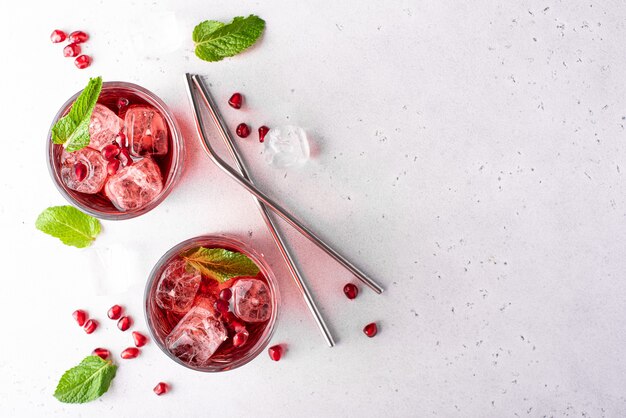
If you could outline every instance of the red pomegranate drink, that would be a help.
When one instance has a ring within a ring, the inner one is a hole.
[[[48,149],[50,170],[58,188],[65,197],[85,211],[97,217],[108,219],[124,219],[134,217],[151,210],[165,198],[179,174],[182,156],[182,140],[175,120],[163,102],[148,90],[134,84],[118,82],[105,82],[90,117],[88,125],[89,139],[88,145],[76,151],[61,144],[53,144],[51,140],[53,128],[48,139]],[[62,107],[54,121],[53,126],[64,116],[68,114],[78,97],[78,93]]]
[[[157,345],[174,360],[195,370],[213,372],[233,369],[248,362],[264,349],[272,334],[277,312],[277,292],[271,272],[260,258],[242,243],[223,236],[206,236],[191,239],[179,244],[164,255],[154,268],[147,283],[145,307],[148,326]]]

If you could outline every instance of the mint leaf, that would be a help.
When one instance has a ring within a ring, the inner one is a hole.
[[[251,15],[246,18],[242,17],[235,17],[230,24],[209,20],[202,22],[195,27],[192,36],[195,46],[195,53],[200,59],[211,62],[223,60],[223,58],[233,56],[241,52],[254,44],[263,32],[265,25],[265,21],[257,16]]]
[[[82,248],[89,246],[99,233],[101,229],[100,222],[95,218],[86,214],[71,206],[56,206],[45,209],[38,217],[35,224],[36,228],[47,234],[60,239],[64,244]]]
[[[190,266],[198,270],[207,277],[212,278],[222,283],[227,281],[234,277],[243,276],[252,276],[257,274],[259,270],[256,264],[249,258],[243,254],[226,250],[221,248],[211,248],[199,247],[182,253],[181,256]]]
[[[90,79],[88,84],[75,101],[67,115],[57,121],[52,130],[52,141],[56,144],[62,144],[70,152],[76,151],[89,145],[90,140],[89,133],[89,126],[91,115],[100,94],[102,86],[102,78],[98,77]]]
[[[79,365],[68,370],[64,373],[59,382],[55,391],[54,396],[60,401],[66,403],[84,403],[92,401],[98,398],[108,390],[111,382],[115,376],[117,368],[110,360],[104,360],[97,356],[87,356]]]

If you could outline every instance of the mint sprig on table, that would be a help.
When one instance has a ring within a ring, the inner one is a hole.
[[[35,223],[36,228],[47,234],[60,239],[64,244],[81,248],[88,247],[101,231],[101,225],[98,219],[88,215],[71,206],[56,206],[45,209],[38,217]]]
[[[202,22],[195,27],[192,36],[195,46],[195,53],[200,59],[211,62],[219,61],[227,57],[233,56],[243,51],[253,45],[261,35],[265,27],[265,21],[256,15],[251,15],[245,18],[243,17],[235,17],[231,23],[227,24],[217,21],[209,20]]]
[[[66,371],[61,378],[53,395],[60,401],[66,403],[84,403],[92,401],[98,398],[108,390],[111,382],[116,374],[117,366],[113,364],[110,360],[104,360],[97,356],[89,356],[82,360],[80,364]]]
[[[234,277],[243,276],[253,276],[259,273],[259,269],[255,263],[245,255],[237,252],[233,252],[222,248],[212,248],[198,247],[182,253],[181,257],[186,261],[188,265],[196,269],[206,276],[214,279],[221,283],[223,283]]]
[[[56,144],[62,144],[68,152],[76,151],[88,146],[90,141],[89,128],[90,118],[99,96],[102,88],[102,77],[90,78],[87,85],[72,105],[68,114],[57,121],[52,129],[52,141]]]

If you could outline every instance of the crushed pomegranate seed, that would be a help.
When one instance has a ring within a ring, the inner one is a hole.
[[[241,331],[243,332],[238,332],[234,335],[233,340],[233,346],[235,347],[239,347],[243,346],[246,342],[249,335],[247,331]]]
[[[167,384],[163,382],[159,382],[154,388],[153,390],[156,395],[160,396],[168,392],[169,388],[168,384]]]
[[[98,322],[94,320],[90,319],[85,323],[84,327],[84,331],[88,334],[90,334],[94,332],[98,326]]]
[[[219,312],[223,314],[224,314],[229,311],[229,305],[228,301],[222,299],[218,299],[215,303],[215,309]]]
[[[105,160],[110,161],[112,160],[119,155],[121,150],[119,146],[116,144],[111,144],[106,146],[102,149],[101,153]],[[121,306],[120,308],[120,314],[121,312]],[[116,318],[110,318],[113,319],[118,319]],[[119,305],[114,305],[117,306]]]
[[[134,341],[136,347],[140,347],[144,346],[147,342],[148,341],[147,337],[140,333],[133,330],[132,334]]]
[[[369,337],[374,337],[377,333],[377,324],[373,322],[368,324],[363,328],[363,332]]]
[[[131,318],[127,316],[124,316],[120,318],[117,324],[118,327],[121,331],[125,331],[129,329],[131,325]]]
[[[268,349],[268,353],[270,357],[273,361],[279,361],[281,358],[283,351],[283,349],[281,345],[274,345]]]
[[[87,167],[84,163],[80,162],[77,162],[74,166],[74,171],[76,178],[76,180],[80,182],[84,180],[86,178],[88,171]]]
[[[236,133],[239,137],[244,138],[248,137],[250,133],[250,130],[247,124],[244,123],[240,123],[236,128]]]
[[[85,323],[87,319],[87,313],[83,310],[78,309],[71,314],[78,324],[78,325],[82,327]]]
[[[236,109],[240,109],[242,105],[243,98],[241,94],[239,93],[234,93],[231,97],[228,102],[230,106]]]
[[[118,170],[120,166],[120,160],[117,159],[113,159],[109,161],[107,165],[107,173],[110,175],[114,175]]]
[[[56,29],[58,30],[55,30],[51,33],[50,38],[53,43],[59,43],[65,41],[67,37],[67,34],[63,31]]]
[[[232,296],[232,292],[230,288],[225,288],[220,291],[219,296],[220,299],[225,301],[229,301],[230,300]]]
[[[137,357],[140,353],[140,349],[133,347],[129,347],[127,348],[121,352],[121,358],[126,359],[133,359]]]
[[[79,69],[83,69],[88,67],[91,63],[91,59],[89,56],[85,55],[81,55],[76,58],[74,62],[77,68]]]
[[[64,57],[74,57],[78,56],[81,52],[81,47],[77,44],[72,43],[64,47],[63,52]]]
[[[358,294],[358,290],[357,286],[351,283],[349,283],[344,286],[343,291],[347,298],[350,299],[354,299],[356,298]]]
[[[97,348],[93,350],[92,355],[95,355],[100,357],[105,360],[110,356],[110,351],[104,348]]]
[[[69,34],[69,41],[72,43],[77,43],[75,44],[86,42],[89,38],[89,37],[85,32],[81,31],[75,31]]]
[[[259,127],[258,131],[259,137],[259,142],[263,143],[266,135],[269,131],[270,129],[266,126],[262,125],[264,126]]]

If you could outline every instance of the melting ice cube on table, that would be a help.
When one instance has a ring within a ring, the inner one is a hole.
[[[106,181],[107,175],[106,162],[99,151],[87,147],[71,153],[63,150],[61,157],[60,175],[63,182],[69,189],[88,194],[96,194],[101,190]],[[85,178],[81,181],[77,178],[75,166],[81,163],[85,165],[87,172]]]
[[[152,158],[146,157],[127,166],[121,169],[108,180],[105,187],[105,191],[106,195],[119,210],[126,211],[138,209],[145,206],[157,197],[162,190],[163,185],[159,168]]]
[[[156,292],[156,302],[162,308],[177,314],[185,314],[191,307],[201,282],[201,275],[196,269],[187,269],[185,260],[177,260],[172,263],[170,263],[160,276]]]
[[[117,136],[123,127],[123,121],[112,111],[107,107],[100,104],[96,104],[92,113],[89,126],[90,142],[89,147],[99,150],[116,141]]]
[[[163,117],[154,107],[139,105],[134,105],[129,108],[125,115],[125,130],[131,154],[135,156],[156,155],[165,155],[168,151],[168,140],[167,127]]]
[[[309,158],[310,152],[309,144],[306,132],[302,128],[294,126],[280,126],[271,128],[265,138],[265,160],[272,166],[278,168],[283,168],[301,165]]]
[[[202,304],[199,304],[191,309],[180,321],[166,338],[165,342],[168,350],[177,357],[186,363],[197,366],[204,366],[208,364],[210,358],[228,337],[227,332],[222,322],[214,316],[210,309]]]
[[[271,302],[269,290],[263,281],[253,278],[239,278],[231,288],[233,296],[234,310],[235,315],[246,322],[262,322],[269,319],[271,311]]]

